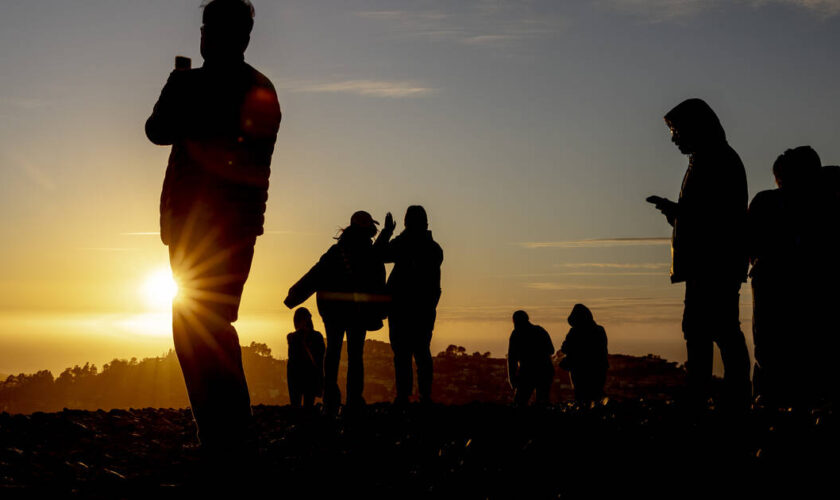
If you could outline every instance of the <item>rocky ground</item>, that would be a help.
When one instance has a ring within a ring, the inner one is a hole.
[[[304,417],[289,407],[259,406],[254,409],[260,440],[259,458],[236,480],[235,490],[259,491],[278,498],[304,494],[309,497],[413,498],[427,496],[445,498],[598,498],[619,495],[654,497],[803,497],[834,485],[838,462],[836,456],[836,417],[830,408],[799,410],[755,408],[745,418],[730,418],[713,408],[690,414],[673,402],[634,400],[583,408],[569,404],[538,410],[483,403],[454,406],[411,407],[401,411],[386,403],[370,405],[358,415]],[[234,477],[229,469],[212,469],[197,449],[194,428],[189,410],[141,409],[104,411],[72,411],[18,415],[0,414],[0,497],[112,498],[187,497],[209,484],[212,491]]]

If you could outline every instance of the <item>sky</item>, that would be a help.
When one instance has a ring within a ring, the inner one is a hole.
[[[400,223],[407,206],[420,203],[427,209],[433,234],[444,250],[442,296],[432,351],[455,344],[504,356],[514,309],[526,309],[534,322],[547,327],[557,348],[568,330],[565,319],[575,302],[586,303],[608,333],[611,352],[654,353],[681,363],[686,358],[680,328],[683,287],[668,280],[670,226],[644,199],[652,193],[676,199],[687,160],[671,143],[662,115],[685,98],[702,97],[715,109],[747,169],[750,195],[773,187],[772,161],[787,148],[809,143],[827,164],[840,164],[840,64],[840,0],[713,0],[477,1],[253,0],[257,17],[246,59],[274,82],[284,114],[273,157],[265,236],[260,236],[237,327],[242,343],[263,342],[285,357],[285,334],[292,330],[291,313],[281,304],[289,287],[314,264],[355,210],[366,209],[381,221],[389,210]],[[0,319],[0,374],[60,369],[81,362],[161,355],[173,346],[166,299],[148,297],[148,281],[168,268],[167,250],[158,239],[158,202],[168,151],[147,141],[142,127],[178,54],[201,63],[198,47],[201,13],[199,0],[1,0],[0,5]],[[750,339],[751,297],[746,283],[741,296],[742,328]],[[367,337],[387,341],[387,327]]]

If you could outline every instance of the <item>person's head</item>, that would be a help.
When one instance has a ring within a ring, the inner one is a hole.
[[[349,238],[356,238],[369,241],[377,234],[378,230],[376,226],[380,223],[373,219],[369,213],[365,211],[357,211],[351,216],[350,225],[342,230],[339,240],[345,240]]]
[[[293,319],[294,325],[296,331],[309,331],[314,329],[311,313],[308,309],[304,307],[300,307],[295,311]]]
[[[568,318],[568,323],[573,327],[584,327],[594,324],[594,318],[590,310],[584,304],[575,304]]]
[[[241,59],[249,43],[254,17],[254,8],[249,0],[208,0],[203,3],[200,52],[205,61],[224,61]]]
[[[798,191],[807,189],[815,183],[820,173],[821,161],[815,150],[809,146],[801,146],[787,150],[776,159],[773,166],[773,171],[778,187],[785,191]]]
[[[407,208],[404,220],[404,225],[407,230],[426,230],[428,227],[428,218],[425,209],[419,205],[412,205]]]
[[[515,328],[519,328],[524,327],[530,324],[529,317],[527,313],[523,310],[518,310],[513,313],[512,320]]]
[[[726,143],[725,133],[716,114],[706,102],[697,98],[693,98],[684,101],[675,107],[665,115],[664,119],[671,132],[671,140],[683,154],[692,154],[709,147],[713,147],[717,145]]]

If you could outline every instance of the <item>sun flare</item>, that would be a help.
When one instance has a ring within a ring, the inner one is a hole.
[[[148,275],[142,287],[142,292],[148,306],[155,309],[165,309],[170,307],[174,299],[178,293],[178,286],[171,273],[168,269],[163,268],[155,271]]]

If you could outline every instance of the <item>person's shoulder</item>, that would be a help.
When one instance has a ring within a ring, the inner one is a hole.
[[[295,331],[287,334],[286,339],[287,337],[287,342],[291,342],[295,340],[297,338],[298,334],[299,333]]]
[[[253,79],[255,85],[269,89],[273,92],[275,91],[274,86],[270,79],[265,75],[261,72],[249,64],[245,63],[247,68]]]
[[[761,191],[754,196],[750,204],[750,209],[751,211],[764,209],[769,206],[773,206],[779,202],[781,195],[780,189],[772,189],[770,190],[765,190]]]

